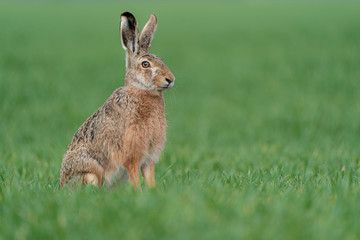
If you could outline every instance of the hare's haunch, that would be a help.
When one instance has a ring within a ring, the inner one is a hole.
[[[126,52],[126,63],[125,86],[117,89],[97,111],[82,124],[75,134],[64,156],[60,172],[60,183],[62,188],[73,179],[75,183],[79,181],[85,184],[103,185],[105,180],[109,186],[118,180],[117,173],[122,169],[126,168],[129,179],[135,188],[140,187],[139,170],[140,168],[146,184],[150,187],[155,186],[154,170],[160,154],[163,150],[166,139],[166,131],[165,106],[162,92],[174,85],[175,77],[161,59],[153,54],[148,53],[157,24],[156,15],[151,15],[140,36],[136,19],[131,13],[125,12],[121,15],[120,32],[122,45]]]

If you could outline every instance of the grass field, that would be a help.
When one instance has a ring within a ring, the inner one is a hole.
[[[125,3],[111,2],[101,3],[80,1],[62,3],[54,1],[32,3],[0,2],[0,239],[305,239],[360,239],[360,3],[353,1],[305,2],[245,2],[147,2]],[[90,187],[62,191],[59,186],[59,173],[62,157],[75,131],[107,98],[115,89],[123,85],[125,59],[119,38],[119,15],[124,11],[132,11],[142,27],[151,13],[157,13],[159,26],[150,52],[161,56],[177,78],[174,88],[165,93],[168,124],[168,139],[156,171],[157,188],[140,192],[128,186],[111,190]]]

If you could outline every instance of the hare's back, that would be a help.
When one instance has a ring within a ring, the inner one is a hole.
[[[102,109],[100,108],[85,121],[79,128],[76,132],[73,137],[70,145],[85,143],[94,141],[97,131],[102,124],[101,124],[103,116],[101,115]]]

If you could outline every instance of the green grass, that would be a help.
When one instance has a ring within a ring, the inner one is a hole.
[[[56,1],[31,3],[0,2],[0,239],[159,239],[360,239],[360,227],[360,3],[351,1],[307,2],[177,2],[98,3],[81,1],[60,3]],[[75,131],[107,98],[117,88],[123,85],[124,67],[124,55],[119,38],[119,14],[124,11],[132,11],[142,27],[152,11],[158,15],[158,28],[151,51],[163,58],[176,77],[175,88],[166,92],[168,135],[166,147],[156,168],[157,187],[153,190],[143,189],[142,193],[134,191],[130,186],[109,190],[90,187],[62,191],[59,187],[59,173],[62,157]]]

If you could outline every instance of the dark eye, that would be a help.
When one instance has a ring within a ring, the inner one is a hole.
[[[150,63],[147,61],[143,61],[141,64],[143,68],[147,68],[150,67]]]

